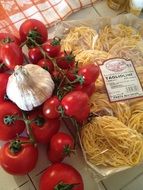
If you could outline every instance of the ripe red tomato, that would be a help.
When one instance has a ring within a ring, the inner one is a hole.
[[[46,118],[49,119],[59,118],[60,115],[58,111],[58,107],[60,106],[60,101],[57,96],[54,96],[50,98],[44,103],[43,109],[43,113]]]
[[[0,33],[0,41],[6,43],[7,42],[8,43],[13,42],[17,44],[19,46],[21,42],[20,43],[20,39],[17,38],[17,37],[10,33]]]
[[[95,91],[95,83],[92,83],[86,86],[78,84],[76,85],[75,89],[76,91],[79,90],[86,93],[89,97],[92,96],[92,95]]]
[[[39,190],[47,190],[47,186],[48,188],[48,190],[65,189],[76,190],[84,190],[84,187],[82,178],[79,172],[74,168],[70,165],[62,163],[57,163],[48,167],[44,174],[42,176],[40,180],[40,186]]]
[[[78,74],[79,76],[83,76],[83,80],[84,79],[83,85],[85,85],[85,86],[90,84],[96,81],[99,75],[99,67],[97,65],[93,64],[89,64],[87,65],[86,65],[80,68]]]
[[[45,144],[47,144],[51,141],[50,140],[54,134],[55,134],[59,131],[60,125],[60,120],[58,119],[47,119],[43,116],[42,111],[37,109],[37,110],[32,111],[29,115],[29,120],[33,120],[33,121],[30,125],[32,128],[33,133],[37,142]]]
[[[22,65],[24,60],[22,49],[16,44],[14,43],[5,43],[7,44],[3,44],[0,48],[0,58],[5,64],[8,68],[13,70],[14,69],[16,65]]]
[[[24,21],[20,27],[19,32],[22,43],[23,42],[27,40],[27,37],[29,37],[36,41],[36,42],[40,44],[45,42],[47,40],[48,34],[46,26],[40,21],[35,19],[29,19],[25,21],[25,23]]]
[[[75,71],[70,69],[71,70],[67,70],[66,74],[67,78],[71,81],[73,81],[77,78],[76,77],[75,73],[76,75]]]
[[[5,99],[6,97],[6,88],[9,76],[11,76],[7,73],[0,73],[0,86],[1,84],[0,89],[0,102],[3,102],[7,100]]]
[[[44,46],[42,46],[45,52],[47,52],[47,54],[51,57],[57,57],[59,54],[61,49],[60,40],[59,38],[53,38],[55,39],[50,39],[44,44],[42,45]]]
[[[17,134],[21,134],[24,131],[25,127],[25,123],[23,121],[19,120],[15,120],[15,116],[22,117],[22,115],[21,111],[16,105],[11,102],[5,102],[0,104],[0,140],[9,140],[16,137]]]
[[[44,58],[40,60],[39,61],[37,64],[38,65],[45,69],[46,70],[50,73],[52,73],[54,70],[54,65],[52,61],[48,59],[44,59]]]
[[[86,93],[85,93],[81,91],[73,91],[64,96],[61,102],[61,104],[63,107],[66,115],[71,116],[69,117],[74,117],[77,121],[81,122],[87,119],[88,115],[89,115],[90,109],[88,104],[89,98]]]
[[[28,53],[29,59],[33,64],[37,64],[39,60],[43,58],[43,55],[38,47],[34,47],[34,48],[29,49]]]
[[[24,175],[28,173],[34,169],[38,159],[38,151],[37,147],[32,144],[29,143],[29,139],[25,137],[21,137],[18,142],[18,140],[17,140],[14,142],[9,142],[4,145],[1,149],[0,156],[0,162],[3,169],[10,174],[15,175]],[[22,145],[22,142],[26,142],[28,143],[23,143]]]
[[[75,63],[75,57],[72,52],[67,52],[69,51],[65,52],[62,52],[57,56],[56,61],[57,65],[61,68],[64,69],[68,69],[73,67]]]
[[[70,156],[71,153],[74,148],[74,142],[73,138],[69,135],[65,133],[61,132],[56,133],[52,138],[51,137],[50,146],[48,152],[48,158],[51,162],[55,163],[57,162],[61,162],[66,156]]]

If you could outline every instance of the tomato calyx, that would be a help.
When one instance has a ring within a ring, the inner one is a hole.
[[[15,41],[13,40],[9,37],[7,37],[2,40],[0,41],[4,44],[10,43]]]
[[[16,120],[16,116],[12,115],[7,115],[3,118],[4,124],[9,125],[14,124],[15,120]]]
[[[16,153],[20,152],[22,148],[22,142],[21,141],[17,139],[18,140],[14,140],[10,143],[10,147],[9,148],[11,152],[15,154]]]
[[[28,37],[33,39],[34,40],[41,40],[41,35],[37,30],[37,28],[33,28],[35,29],[30,30],[28,34]]]
[[[65,144],[64,149],[63,153],[64,151],[64,156],[70,156],[70,154],[75,152],[75,150],[70,147],[72,146],[68,145],[66,145]]]
[[[54,190],[72,190],[76,185],[80,185],[78,184],[68,184],[61,182],[57,184],[54,188]]]
[[[65,57],[63,58],[69,63],[70,63],[74,61],[75,61],[75,54],[74,56],[72,51],[69,53],[68,53],[64,50]]]
[[[54,37],[52,41],[51,40],[51,45],[54,46],[60,45],[60,43],[61,39],[57,37]]]
[[[22,44],[20,45],[22,46],[26,44],[29,48],[34,47],[35,47],[37,42],[38,45],[42,43],[41,39],[41,35],[37,30],[37,28],[33,28],[35,29],[30,30],[27,36],[27,40]]]
[[[34,121],[38,127],[40,127],[44,125],[45,121],[45,120],[42,116],[38,115],[36,119]]]
[[[71,82],[71,84],[80,83],[81,86],[84,82],[84,77],[80,75],[75,75],[76,79],[75,80]]]

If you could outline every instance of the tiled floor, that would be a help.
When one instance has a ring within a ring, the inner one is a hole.
[[[65,162],[72,164],[73,166],[79,170],[84,180],[85,188],[85,190],[141,190],[143,189],[143,166],[139,166],[114,175],[107,179],[102,181],[102,182],[99,189],[97,188],[99,187],[85,166],[84,160],[83,160],[81,152],[78,150],[76,155],[71,157],[72,158],[68,158]],[[42,173],[49,164],[49,163],[46,158],[46,147],[42,146],[39,146],[40,156],[37,166],[29,175],[20,177],[16,177],[6,174],[0,167],[0,190],[38,190],[38,185],[40,177]],[[108,8],[108,7],[105,0],[96,3],[94,7],[87,8],[83,10],[68,17],[67,20],[71,20],[89,18],[95,18],[101,16],[114,16],[118,14],[120,14],[120,12],[116,12]]]

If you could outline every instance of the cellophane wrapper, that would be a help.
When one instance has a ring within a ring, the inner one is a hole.
[[[130,14],[123,14],[125,15],[120,15],[113,18],[109,17],[104,17],[94,18],[90,20],[80,20],[64,21],[57,24],[53,33],[52,34],[53,36],[57,36],[61,38],[62,39],[64,39],[68,33],[70,29],[79,26],[86,26],[96,30],[97,34],[93,40],[93,45],[92,47],[96,47],[97,40],[100,29],[101,31],[106,25],[110,26],[114,28],[117,24],[122,24],[126,26],[130,26],[140,33],[141,37],[143,37],[143,20],[137,17]],[[91,173],[97,182],[107,177],[112,174],[131,168],[132,166],[115,167],[107,166],[100,166],[102,165],[97,166],[93,164],[88,161],[86,153],[83,147],[81,142],[80,135],[79,136],[79,144],[81,145],[81,149],[83,153],[83,156],[85,160],[85,167],[87,167],[87,169],[91,171]],[[140,41],[138,46],[140,47],[141,51],[140,56],[142,63],[143,63],[143,56],[142,41]],[[143,64],[142,65],[135,60],[134,56],[132,56],[134,60],[131,60],[133,63],[136,70],[137,64],[139,64],[140,68],[143,69]],[[107,58],[111,59],[110,58],[118,57],[118,52],[116,52],[116,48],[114,52],[112,49],[112,55]],[[136,71],[141,83],[141,87],[143,85],[143,81],[141,75],[139,75],[138,71]],[[125,102],[136,101],[136,98],[132,99],[125,100],[119,101],[123,103]],[[105,107],[107,114],[112,116],[113,114],[109,109]],[[81,50],[87,50],[89,49],[83,45]],[[82,44],[82,37],[80,42],[80,40],[78,42]],[[121,57],[119,54],[119,58],[124,58],[126,57]],[[105,91],[107,93],[106,88]],[[141,161],[140,163],[137,164],[141,164]],[[121,46],[122,48],[122,43]]]

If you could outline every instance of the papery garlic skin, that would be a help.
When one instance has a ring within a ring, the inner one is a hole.
[[[49,72],[37,65],[32,64],[28,64],[24,66],[16,66],[15,69],[14,73],[10,76],[8,81],[7,86],[6,92],[9,99],[15,103],[19,108],[25,111],[30,111],[35,107],[39,106],[40,105],[46,100],[51,97],[55,86],[53,81]]]

